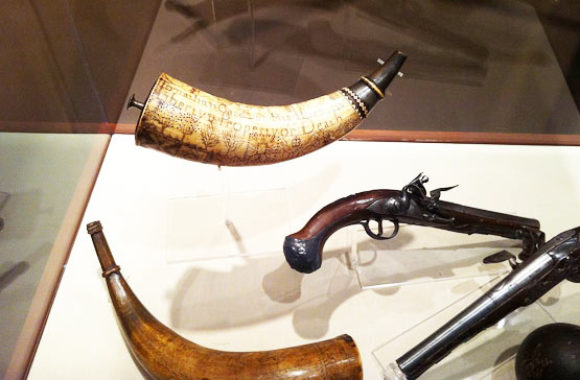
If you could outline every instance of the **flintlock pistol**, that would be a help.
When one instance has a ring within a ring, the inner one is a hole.
[[[432,366],[444,358],[454,349],[480,332],[493,325],[518,308],[530,305],[559,283],[566,280],[576,283],[580,282],[580,226],[558,235],[540,247],[538,251],[522,263],[518,263],[513,271],[497,284],[439,329],[390,365],[385,378],[392,380],[412,380],[417,378]]]
[[[404,53],[397,51],[373,73],[362,77],[352,85],[322,96],[302,102],[287,105],[265,106],[245,104],[218,97],[188,85],[163,73],[158,79],[145,102],[137,102],[133,96],[128,107],[136,107],[142,110],[135,132],[136,145],[152,148],[179,157],[194,161],[227,166],[239,166],[268,164],[295,158],[313,151],[341,138],[361,123],[378,101],[384,97],[387,87],[397,75],[406,58]]]
[[[393,239],[398,233],[400,223],[432,227],[459,233],[494,235],[522,241],[522,250],[519,256],[521,260],[529,257],[544,241],[544,234],[540,229],[540,224],[538,220],[474,208],[440,200],[441,193],[456,186],[436,189],[427,194],[424,184],[428,181],[428,177],[421,173],[400,191],[384,189],[361,192],[337,200],[318,211],[301,230],[285,238],[283,249],[287,261],[292,268],[302,273],[310,273],[320,268],[322,261],[322,250],[327,239],[337,230],[348,225],[361,224],[371,238],[379,240]],[[486,258],[483,262],[496,262],[513,258],[501,252]],[[383,235],[383,221],[391,222],[394,228],[391,234],[387,236]],[[377,233],[373,232],[369,224],[371,220],[377,222]]]

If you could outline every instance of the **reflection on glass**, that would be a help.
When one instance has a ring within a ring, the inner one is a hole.
[[[105,148],[106,136],[100,135],[36,134],[2,133],[0,137],[0,150],[2,157],[0,164],[0,216],[4,221],[4,227],[0,233],[0,316],[0,376],[4,375],[10,362],[14,348],[26,319],[50,253],[62,226],[72,221],[64,219],[78,183],[85,170],[85,165],[90,154],[95,147]],[[49,295],[50,289],[42,288]]]
[[[372,68],[378,58],[386,58],[393,50],[400,49],[410,56],[404,69],[405,79],[391,88],[393,94],[381,108],[373,111],[363,129],[430,131],[509,132],[548,134],[572,134],[580,132],[580,116],[546,32],[556,25],[548,15],[561,14],[563,7],[552,9],[534,3],[501,1],[494,3],[437,1],[299,1],[255,1],[249,9],[248,2],[241,0],[230,2],[167,0],[160,9],[132,86],[134,92],[147,93],[154,73],[165,71],[182,80],[221,96],[249,103],[269,104],[287,104],[317,96],[351,81],[357,74]],[[134,115],[122,113],[120,121],[134,124]]]

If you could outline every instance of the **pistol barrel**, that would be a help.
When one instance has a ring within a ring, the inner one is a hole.
[[[415,379],[446,356],[454,349],[480,332],[493,325],[512,312],[520,307],[529,305],[563,280],[578,275],[580,260],[580,227],[575,229],[562,233],[549,241],[529,259],[500,282],[443,326],[402,356],[396,360],[396,365],[407,380]]]

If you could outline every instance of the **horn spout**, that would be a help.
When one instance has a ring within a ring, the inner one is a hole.
[[[407,57],[404,53],[396,50],[382,66],[372,73],[366,76],[362,76],[360,80],[354,84],[348,87],[365,105],[369,112],[384,96],[387,88],[399,72]]]

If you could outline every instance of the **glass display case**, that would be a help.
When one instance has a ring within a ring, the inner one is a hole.
[[[166,72],[190,84],[226,98],[256,104],[287,104],[315,97],[354,82],[359,76],[374,69],[377,59],[385,59],[395,50],[401,50],[409,56],[403,68],[404,79],[394,83],[385,102],[374,110],[361,128],[349,136],[353,139],[528,143],[573,143],[580,127],[577,104],[568,84],[573,82],[577,70],[569,53],[559,53],[566,61],[564,74],[547,32],[574,49],[578,47],[577,17],[566,11],[578,8],[570,1],[557,6],[548,6],[539,2],[504,2],[484,3],[436,1],[432,2],[387,1],[277,2],[246,1],[230,2],[215,1],[193,2],[177,0],[164,2],[159,11],[131,86],[132,90],[145,97],[159,72]],[[119,121],[131,124],[135,117],[134,112],[123,112]],[[555,21],[567,19],[569,23]]]
[[[228,350],[263,350],[313,342],[344,333],[351,334],[359,347],[365,379],[381,379],[386,365],[437,319],[490,280],[512,270],[507,262],[483,264],[481,259],[502,250],[518,253],[513,241],[487,236],[471,236],[405,225],[394,240],[372,240],[360,225],[338,229],[325,243],[321,269],[308,275],[291,270],[285,261],[282,247],[285,236],[299,230],[322,207],[349,194],[376,189],[399,189],[420,171],[429,174],[435,189],[460,184],[459,188],[442,194],[444,201],[538,219],[547,238],[576,225],[575,211],[580,205],[578,163],[580,139],[580,6],[574,1],[421,1],[335,0],[331,1],[201,0],[111,1],[59,0],[48,3],[7,0],[0,11],[1,46],[0,173],[0,332],[3,341],[0,374],[6,378],[81,378],[85,376],[135,378],[140,376],[120,338],[83,224],[101,218],[124,272],[141,299],[159,319],[186,337],[209,347]],[[286,105],[298,114],[296,104],[341,90],[376,69],[396,50],[408,56],[399,73],[362,123],[336,143],[293,160],[269,165],[234,168],[187,161],[135,146],[133,135],[142,112],[126,106],[132,96],[144,102],[162,72],[218,98],[260,106]],[[525,312],[508,319],[431,372],[432,378],[513,378],[512,355],[497,357],[502,334],[518,338],[508,343],[511,351],[533,326],[550,321],[573,322],[580,287],[565,282]],[[468,374],[457,369],[481,350],[488,355]]]
[[[110,137],[104,134],[58,134],[4,133],[0,134],[0,148],[2,159],[0,166],[0,182],[2,189],[0,216],[2,223],[0,234],[0,302],[2,309],[0,316],[0,334],[2,341],[0,367],[7,377],[20,377],[26,370],[37,343],[64,267],[101,163],[106,151]]]

